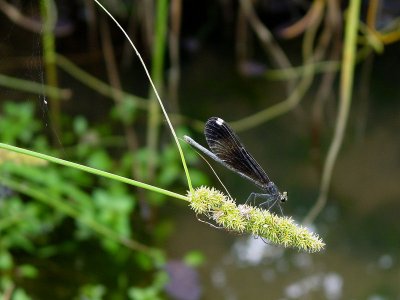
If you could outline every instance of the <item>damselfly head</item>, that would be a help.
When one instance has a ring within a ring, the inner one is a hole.
[[[280,194],[280,200],[282,203],[287,201],[288,200],[287,193],[286,191]]]

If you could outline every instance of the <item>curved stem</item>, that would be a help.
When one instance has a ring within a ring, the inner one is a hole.
[[[172,125],[165,108],[155,86],[147,68],[140,54],[132,41],[126,32],[122,27],[111,14],[105,8],[98,0],[93,0],[98,4],[109,16],[115,23],[120,29],[127,39],[131,45],[139,59],[143,67],[147,77],[153,89],[160,106],[165,117],[167,123],[170,129],[178,149],[182,162],[183,167],[185,172],[188,184],[190,190],[193,190],[192,184],[184,155],[177,136]],[[185,196],[185,200],[187,199]]]
[[[327,203],[327,196],[331,181],[333,169],[342,144],[350,109],[354,75],[354,69],[356,61],[356,56],[357,34],[359,23],[360,0],[354,0],[350,2],[345,31],[344,49],[343,56],[343,64],[340,83],[340,95],[339,110],[333,139],[326,158],[323,170],[319,195],[315,204],[304,220],[304,223],[312,223]]]
[[[110,173],[79,164],[64,160],[44,154],[21,148],[2,143],[0,143],[0,148],[27,155],[46,160],[47,161],[61,165],[78,169],[86,172],[105,177],[110,179],[115,180],[149,190],[182,200],[189,201],[188,197],[183,195],[179,194],[157,187],[144,183],[121,176]]]

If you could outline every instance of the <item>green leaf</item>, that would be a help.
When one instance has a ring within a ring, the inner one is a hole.
[[[23,277],[30,278],[36,278],[38,275],[38,271],[34,266],[26,264],[27,265],[22,265],[18,267],[18,269],[20,273]]]
[[[188,253],[187,253],[184,258],[183,260],[188,266],[197,267],[205,263],[205,257],[203,253],[199,251],[192,251]]]
[[[107,170],[111,169],[112,163],[112,162],[109,156],[105,150],[99,150],[93,153],[92,153],[90,157],[87,161],[87,165],[91,167],[103,170]]]
[[[11,255],[8,251],[4,251],[4,250],[0,252],[0,270],[4,271],[9,270],[14,266],[13,259]]]
[[[135,119],[136,115],[137,109],[136,103],[134,99],[130,97],[125,97],[122,102],[115,106],[111,113],[111,116],[116,120],[118,120],[127,125],[128,125],[132,124]]]
[[[86,119],[82,116],[77,116],[73,121],[73,128],[75,133],[79,136],[81,136],[85,134],[88,129],[88,123]]]
[[[20,288],[16,288],[13,293],[13,295],[12,299],[15,300],[30,300],[32,299],[24,290]]]
[[[88,284],[80,287],[79,297],[76,298],[78,299],[97,300],[105,299],[104,298],[105,294],[106,294],[106,287],[100,284]]]

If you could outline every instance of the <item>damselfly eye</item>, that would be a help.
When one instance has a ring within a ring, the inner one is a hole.
[[[282,203],[287,201],[287,192],[283,192],[281,195],[281,199],[280,200]]]

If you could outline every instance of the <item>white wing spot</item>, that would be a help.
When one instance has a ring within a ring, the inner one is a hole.
[[[221,126],[224,122],[224,120],[220,118],[217,118],[216,123]]]

